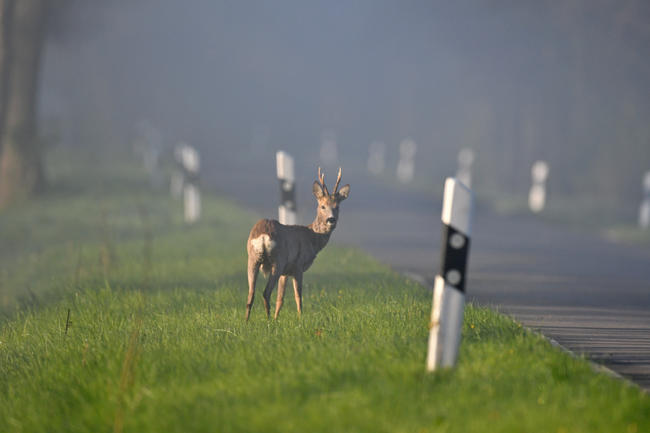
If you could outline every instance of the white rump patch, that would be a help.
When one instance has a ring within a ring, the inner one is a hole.
[[[251,240],[251,244],[253,248],[256,253],[261,254],[266,251],[266,252],[270,252],[276,247],[276,242],[270,238],[269,234],[263,234],[256,238]]]

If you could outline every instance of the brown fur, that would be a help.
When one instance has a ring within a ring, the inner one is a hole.
[[[257,238],[262,234],[269,234],[272,238],[275,234],[276,230],[276,224],[279,224],[279,222],[275,220],[261,219],[252,228],[249,236],[249,240],[253,238]]]
[[[302,309],[302,274],[310,267],[320,250],[325,247],[338,221],[339,203],[348,197],[350,186],[346,185],[339,191],[335,190],[333,194],[328,193],[319,168],[319,178],[321,182],[314,182],[313,191],[318,203],[316,219],[308,226],[285,225],[275,220],[263,219],[258,221],[251,230],[247,242],[249,291],[246,310],[246,320],[248,320],[253,303],[257,278],[260,268],[268,278],[263,295],[265,308],[268,318],[270,314],[270,296],[274,286],[278,283],[278,292],[274,317],[277,318],[283,302],[284,292],[287,278],[292,276],[297,309],[300,316]],[[337,188],[341,177],[341,170],[337,182]]]

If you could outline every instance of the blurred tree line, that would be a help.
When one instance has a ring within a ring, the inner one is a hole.
[[[0,0],[0,208],[17,199],[22,198],[43,187],[44,181],[41,152],[36,127],[36,106],[41,56],[44,44],[45,26],[48,5],[46,0]]]
[[[83,28],[85,23],[77,22],[70,27],[69,12],[82,5],[94,7],[98,13],[103,9],[97,1],[69,0],[0,0],[0,210],[13,202],[24,200],[33,194],[44,190],[47,185],[44,164],[45,143],[38,127],[40,93],[45,50],[48,44],[69,32]],[[108,0],[106,4],[118,2]]]
[[[37,83],[38,61],[45,35],[45,68],[40,95],[43,117],[55,110],[63,123],[65,144],[110,143],[127,138],[137,120],[146,119],[165,128],[166,141],[186,140],[214,155],[215,164],[234,166],[228,159],[240,153],[243,160],[261,154],[250,147],[254,131],[265,130],[268,154],[280,147],[315,162],[322,130],[337,132],[343,160],[363,163],[371,140],[382,139],[395,159],[399,142],[410,135],[419,145],[416,175],[439,178],[455,171],[457,150],[468,146],[476,151],[476,186],[508,194],[524,194],[529,187],[531,162],[542,158],[551,165],[550,190],[569,196],[591,196],[609,206],[639,202],[641,174],[650,167],[650,6],[646,0],[501,0],[452,2],[367,0],[352,3],[287,1],[277,2],[178,2],[173,0],[103,1],[61,0],[2,0],[2,163],[0,167],[0,206],[9,196],[26,194],[43,183],[38,135],[31,102],[22,120],[9,117],[11,101],[34,101],[33,94],[5,84],[10,77],[8,41],[32,41],[32,74],[19,74],[25,83]],[[7,166],[17,148],[9,137],[23,137],[20,154],[34,167],[17,177]],[[21,29],[34,38],[13,36],[10,28]],[[19,11],[27,24],[17,26],[12,17]],[[44,9],[50,22],[46,36],[43,31]],[[23,134],[10,133],[17,121]]]
[[[480,70],[474,73],[477,85],[471,87],[465,107],[467,124],[465,145],[475,148],[485,163],[478,167],[487,182],[504,191],[525,192],[529,186],[530,166],[537,158],[549,161],[551,168],[551,187],[567,196],[589,196],[613,207],[626,202],[639,203],[642,173],[650,169],[650,16],[650,3],[642,0],[612,1],[571,0],[560,2],[549,1],[527,2],[494,2],[503,5],[501,12],[511,27],[503,32],[504,43],[484,55],[500,56],[504,65],[496,67],[495,77],[485,81]]]
[[[425,29],[435,15],[444,17],[424,34],[429,41],[443,41],[428,50],[416,46],[412,55],[403,54],[403,81],[399,82],[400,94],[393,98],[392,131],[400,131],[392,138],[411,134],[420,145],[418,157],[419,171],[426,176],[455,173],[458,149],[469,147],[476,151],[475,171],[476,189],[524,196],[530,186],[530,169],[534,160],[543,159],[550,163],[549,187],[551,195],[592,199],[609,208],[625,205],[634,213],[641,197],[642,174],[650,167],[650,2],[643,0],[571,0],[558,2],[551,0],[521,1],[494,0],[486,2],[457,1],[453,11],[441,13],[427,4],[396,15],[412,27]],[[440,69],[451,70],[442,81],[438,80]],[[417,62],[423,52],[431,58],[431,62]]]

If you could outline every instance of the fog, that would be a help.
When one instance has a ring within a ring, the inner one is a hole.
[[[311,180],[320,161],[322,135],[336,138],[339,162],[352,176],[365,170],[369,144],[377,139],[387,145],[387,183],[394,180],[400,141],[411,137],[418,145],[413,188],[439,187],[444,177],[455,173],[458,150],[468,148],[475,150],[474,178],[478,196],[488,202],[498,197],[525,196],[530,186],[530,166],[537,159],[550,163],[549,194],[565,207],[581,201],[586,208],[632,222],[642,196],[641,177],[650,167],[650,7],[646,1],[477,1],[238,2],[150,0],[97,2],[67,1],[52,15],[42,76],[40,110],[43,123],[58,131],[57,146],[108,148],[131,142],[138,122],[145,120],[159,129],[167,150],[182,139],[201,150],[206,182],[213,178],[223,192],[229,188],[216,173],[230,173],[234,183],[245,181],[241,174],[264,170],[273,174],[274,151],[283,149],[296,156],[299,174]]]

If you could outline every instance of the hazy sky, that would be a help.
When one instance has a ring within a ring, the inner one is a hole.
[[[264,136],[270,151],[281,147],[308,158],[317,157],[322,131],[335,131],[342,151],[350,159],[363,160],[370,140],[384,140],[393,151],[401,139],[412,136],[420,145],[419,155],[432,167],[450,165],[461,147],[474,147],[489,172],[504,164],[508,168],[492,180],[496,184],[511,184],[527,174],[531,162],[540,158],[551,160],[556,173],[566,173],[563,186],[574,189],[579,183],[567,173],[588,153],[594,158],[579,169],[583,176],[593,176],[595,171],[615,170],[632,170],[637,178],[650,161],[649,99],[650,61],[648,55],[650,9],[641,1],[535,1],[521,2],[504,0],[441,2],[422,1],[276,2],[139,0],[140,1],[76,2],[59,13],[45,62],[42,112],[63,122],[73,141],[94,141],[85,137],[115,135],[124,140],[137,120],[147,119],[160,128],[169,145],[181,138],[205,149],[250,152],[256,137]],[[639,184],[636,178],[613,188]]]

